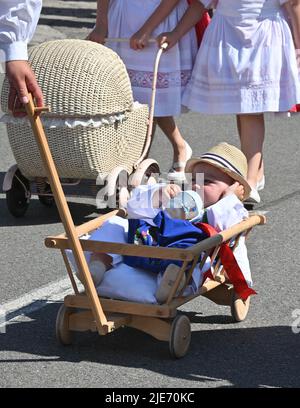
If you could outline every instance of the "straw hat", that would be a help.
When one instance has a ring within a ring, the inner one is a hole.
[[[244,186],[245,190],[244,199],[248,198],[251,190],[250,186],[246,180],[248,166],[247,165],[247,160],[245,156],[240,149],[232,145],[225,143],[220,143],[212,148],[207,152],[203,154],[199,157],[194,157],[187,161],[185,172],[187,173],[191,173],[195,165],[202,162],[207,163],[217,168],[227,174],[233,179],[237,181]]]

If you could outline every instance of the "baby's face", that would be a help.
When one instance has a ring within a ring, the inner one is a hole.
[[[193,170],[192,179],[192,189],[202,196],[204,201],[204,208],[214,204],[222,198],[222,196],[229,186],[233,183],[233,179],[229,176],[220,170],[213,166],[207,163],[199,163],[194,166]],[[197,184],[196,175],[202,173],[203,173],[204,177],[204,185]]]

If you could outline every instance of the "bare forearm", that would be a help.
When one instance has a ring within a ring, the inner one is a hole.
[[[179,38],[183,37],[201,18],[206,10],[200,2],[196,1],[192,3],[192,4],[187,10],[177,26],[174,31]]]
[[[98,0],[97,3],[97,10],[96,25],[107,25],[108,12],[109,6],[109,1],[111,0]]]
[[[300,0],[291,0],[284,4],[290,18],[295,46],[296,49],[300,49]]]
[[[149,18],[142,27],[141,29],[147,31],[148,33],[152,33],[157,26],[168,17],[168,16],[173,10],[179,2],[181,0],[162,0],[160,4]]]

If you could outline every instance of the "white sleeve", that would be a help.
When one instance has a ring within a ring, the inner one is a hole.
[[[214,227],[215,227],[217,231],[222,231],[242,221],[243,219],[248,218],[248,212],[240,201],[234,193],[225,197],[219,201],[215,204],[207,208],[207,215],[208,223]]]
[[[152,202],[153,195],[158,189],[166,185],[162,183],[156,183],[158,184],[146,185],[141,185],[133,190],[131,198],[128,200],[127,205],[128,218],[139,219],[153,219],[158,213],[161,209],[157,208],[153,208]]]
[[[0,49],[4,55],[0,56],[1,60],[7,61],[14,60],[28,60],[27,45],[33,35],[37,25],[41,10],[42,4],[42,0],[1,0],[0,5]]]

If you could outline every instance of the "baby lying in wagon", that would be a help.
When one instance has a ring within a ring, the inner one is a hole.
[[[186,248],[206,238],[212,234],[226,229],[248,217],[248,213],[241,202],[249,196],[250,187],[246,180],[247,170],[247,160],[239,149],[226,143],[221,143],[199,157],[190,158],[186,166],[186,173],[192,175],[192,190],[182,192],[180,186],[173,184],[162,184],[142,185],[134,189],[127,205],[128,219],[117,216],[112,217],[90,235],[89,239],[100,241],[180,248]],[[180,271],[181,262],[141,257],[137,256],[123,256],[115,254],[85,253],[93,280],[100,295],[147,303],[163,303],[167,298],[170,290]],[[234,256],[228,253],[230,261],[225,269],[230,282],[234,285],[238,295],[244,299],[255,292],[251,289],[252,281],[245,240],[242,235],[234,251]],[[210,271],[211,265],[209,257],[200,269],[200,261],[194,269],[190,283],[185,281],[184,275],[178,291],[184,288],[183,296],[195,293],[205,280],[212,278]],[[198,175],[203,175],[205,181],[201,185],[197,183]]]

